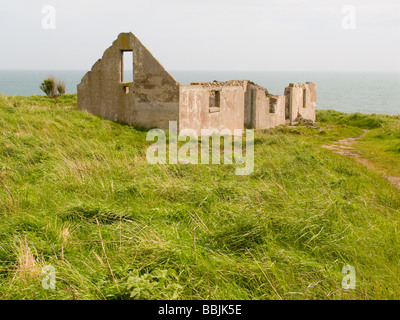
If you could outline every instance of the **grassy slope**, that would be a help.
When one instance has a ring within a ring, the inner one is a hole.
[[[400,116],[372,115],[363,115],[358,113],[354,114],[345,114],[335,111],[327,111],[321,110],[319,113],[319,119],[327,123],[347,124],[368,130],[366,136],[359,141],[356,146],[356,151],[363,158],[368,159],[375,169],[387,175],[392,175],[400,177]]]
[[[386,122],[382,128],[371,130],[366,137],[361,140],[358,147],[364,157],[372,161],[378,169],[388,175],[392,175],[400,177],[400,167],[399,163],[400,153],[400,121],[391,120]]]
[[[140,298],[219,299],[337,299],[400,298],[400,236],[399,231],[400,193],[379,175],[352,161],[321,148],[320,144],[350,136],[357,137],[363,132],[359,128],[325,118],[319,129],[274,130],[274,134],[257,133],[255,141],[256,160],[254,173],[247,177],[235,176],[234,166],[200,165],[151,166],[147,164],[145,133],[76,110],[76,96],[66,96],[55,106],[52,101],[42,97],[0,97],[0,163],[1,167],[0,206],[0,299],[129,299],[132,295]],[[357,269],[357,291],[341,290],[341,268],[348,263]],[[45,264],[54,266],[57,274],[57,291],[41,289],[41,268]],[[104,246],[103,251],[96,219],[99,223]],[[107,257],[113,274],[113,278],[107,263]]]

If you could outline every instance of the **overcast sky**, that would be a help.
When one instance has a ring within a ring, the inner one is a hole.
[[[203,0],[153,0],[139,1],[117,0],[110,1],[98,0],[50,0],[46,1],[18,0],[0,0],[0,69],[70,69],[89,70],[121,32],[133,32],[163,65],[169,70],[326,71],[400,71],[400,0]],[[42,28],[42,8],[46,5],[53,5],[56,10],[56,30],[46,30]],[[342,12],[344,5],[355,6],[355,29],[344,29],[342,25],[343,19],[348,22],[348,15]]]

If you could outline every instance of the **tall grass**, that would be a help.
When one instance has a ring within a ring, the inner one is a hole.
[[[321,142],[350,135],[356,137],[360,130],[354,127],[323,123],[319,129],[299,128],[297,134],[287,130],[274,130],[272,134],[257,132],[255,147],[255,172],[249,176],[236,176],[234,166],[212,165],[149,165],[146,160],[146,132],[100,119],[76,109],[76,96],[65,95],[56,101],[42,97],[0,97],[0,165],[1,171],[0,206],[0,298],[7,299],[382,299],[400,298],[399,236],[400,193],[381,176],[350,160],[320,148]],[[353,265],[357,272],[357,290],[347,292],[341,288],[341,268],[347,264]],[[57,290],[44,290],[41,286],[41,267],[51,265],[56,269]]]
[[[373,115],[368,114],[356,113],[349,114],[336,111],[332,110],[318,110],[317,115],[317,120],[325,123],[344,124],[365,129],[371,129],[380,128],[382,125],[389,117],[384,115],[377,115],[373,114]]]

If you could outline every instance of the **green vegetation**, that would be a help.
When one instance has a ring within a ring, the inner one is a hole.
[[[400,154],[400,116],[394,117],[381,116],[383,121],[382,126],[369,131],[365,137],[361,139],[357,146],[359,153],[365,158],[371,161],[376,169],[388,175],[392,175],[400,177],[400,166],[399,162]]]
[[[357,152],[362,158],[368,159],[377,171],[384,173],[388,175],[400,176],[400,166],[399,162],[400,152],[400,116],[377,115],[375,114],[370,115],[357,113],[351,114],[347,114],[331,110],[320,110],[317,112],[318,120],[325,125],[334,124],[339,124],[345,126],[351,126],[365,129],[366,135],[356,144]]]
[[[348,114],[332,110],[319,110],[318,113],[319,121],[326,123],[343,124],[351,126],[358,127],[364,129],[369,129],[380,128],[384,122],[391,118],[390,116],[382,115],[354,113],[352,114]]]
[[[44,80],[40,87],[41,90],[45,93],[47,97],[54,98],[56,99],[59,96],[63,96],[66,92],[66,85],[65,81],[61,80],[56,80],[53,76],[49,76],[48,78]]]
[[[321,148],[321,144],[348,137],[359,137],[366,126],[375,128],[361,141],[368,149],[380,144],[382,155],[390,154],[399,164],[400,155],[396,150],[399,143],[399,119],[394,117],[366,116],[362,118],[325,111],[318,113],[320,128],[280,128],[268,133],[257,132],[255,139],[255,172],[249,176],[236,176],[233,165],[149,165],[146,160],[146,132],[98,118],[76,109],[76,95],[65,95],[56,101],[45,97],[0,97],[0,239],[0,299],[315,299],[400,299],[400,192],[379,174],[347,158]],[[341,290],[342,267],[349,264],[357,270],[357,290]],[[43,290],[41,268],[51,264],[56,270],[57,290]]]

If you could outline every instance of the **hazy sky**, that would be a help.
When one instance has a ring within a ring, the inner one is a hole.
[[[400,0],[198,0],[153,0],[139,1],[117,0],[110,1],[96,0],[50,0],[46,1],[18,0],[0,0],[0,69],[74,69],[89,70],[121,32],[133,32],[163,65],[170,70],[327,71],[400,71]],[[42,8],[46,5],[53,5],[56,10],[56,30],[46,30],[42,28]],[[348,16],[341,11],[346,4],[355,7],[355,29],[343,29],[342,20]]]

